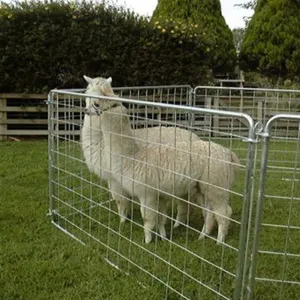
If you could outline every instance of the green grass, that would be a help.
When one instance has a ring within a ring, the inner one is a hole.
[[[28,300],[39,299],[150,299],[161,299],[161,295],[154,289],[146,290],[139,285],[136,279],[126,275],[108,265],[103,259],[105,252],[103,247],[84,247],[51,225],[50,220],[46,215],[48,211],[48,159],[46,142],[26,142],[16,143],[2,142],[0,146],[0,300],[24,299]]]
[[[164,285],[148,276],[143,270],[153,273],[157,278],[191,299],[222,299],[209,289],[217,291],[230,298],[234,290],[234,277],[218,269],[215,264],[228,272],[235,273],[237,262],[237,252],[229,248],[215,245],[215,241],[208,239],[201,241],[196,240],[203,223],[200,211],[194,211],[191,215],[189,224],[194,229],[183,227],[173,230],[169,221],[167,228],[172,242],[161,242],[157,236],[151,245],[143,244],[143,235],[142,222],[137,205],[132,205],[133,221],[120,225],[114,202],[107,202],[109,196],[106,187],[97,177],[90,174],[83,163],[79,161],[81,154],[78,143],[60,141],[57,145],[58,153],[54,155],[53,180],[57,182],[52,185],[55,198],[53,220],[88,245],[83,246],[54,227],[46,215],[48,208],[48,159],[46,142],[0,143],[0,150],[0,248],[0,299],[164,299],[166,292]],[[266,188],[266,198],[263,216],[263,223],[300,226],[300,212],[299,201],[290,197],[300,198],[300,192],[299,173],[292,169],[285,173],[277,167],[295,167],[299,162],[297,144],[277,142],[270,145],[270,166],[275,167],[268,173]],[[257,273],[258,277],[300,281],[298,267],[300,259],[278,255],[260,254],[258,258]],[[300,230],[265,226],[261,230],[261,245],[260,249],[279,252],[299,253]],[[256,299],[264,300],[279,299],[300,299],[300,286],[288,284],[257,282],[256,287]],[[231,194],[234,220],[240,220],[241,216],[242,198],[245,170],[241,169],[238,173],[234,191],[239,194]],[[233,247],[238,247],[239,225],[232,223],[226,242]],[[246,143],[234,142],[233,146],[243,161],[246,155]],[[167,293],[167,299],[181,299],[171,288]],[[104,258],[118,266],[122,271],[117,270],[105,263]],[[257,189],[258,171],[255,175],[255,189]],[[253,212],[255,210],[256,190],[254,194]],[[175,215],[170,206],[169,213]]]

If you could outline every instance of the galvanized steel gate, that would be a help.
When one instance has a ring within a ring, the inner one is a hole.
[[[136,233],[141,227],[138,220],[131,220],[126,234],[121,226],[116,226],[117,215],[111,201],[104,199],[108,190],[103,183],[86,172],[84,163],[79,153],[80,143],[76,137],[81,125],[85,95],[78,91],[52,90],[49,95],[49,158],[50,212],[53,224],[80,242],[96,241],[107,249],[106,261],[131,274],[133,267],[138,270],[138,277],[143,278],[142,273],[151,278],[149,285],[159,283],[165,287],[165,300],[172,293],[184,299],[287,299],[291,297],[300,298],[300,276],[294,273],[291,263],[295,264],[300,261],[300,249],[296,241],[300,236],[300,156],[300,116],[297,112],[300,93],[296,91],[240,89],[236,88],[198,87],[194,90],[190,86],[119,88],[115,90],[122,97],[118,100],[128,107],[132,117],[133,128],[160,126],[177,126],[196,132],[206,140],[220,142],[241,154],[240,186],[230,191],[239,213],[232,217],[233,230],[237,235],[227,243],[219,247],[202,241],[197,245],[189,239],[199,232],[187,224],[179,240],[171,224],[171,235],[168,246],[161,246],[156,238],[154,246],[148,247],[140,243]],[[283,112],[285,108],[278,109],[283,101],[287,101],[289,114],[276,114],[268,119],[269,111]],[[243,112],[248,110],[253,117]],[[164,266],[165,270],[161,270],[159,265]],[[273,184],[278,182],[279,189]],[[270,265],[276,269],[270,271]]]

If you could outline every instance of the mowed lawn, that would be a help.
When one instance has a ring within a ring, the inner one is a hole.
[[[35,142],[0,142],[0,299],[6,300],[19,299],[117,299],[162,299],[155,289],[145,289],[138,284],[135,278],[130,277],[108,265],[103,259],[104,249],[92,247],[83,246],[67,236],[53,226],[47,216],[48,208],[48,165],[47,142],[43,141]]]
[[[33,142],[0,142],[0,299],[139,299],[158,299],[179,300],[180,296],[175,291],[165,289],[157,280],[167,282],[170,287],[190,299],[201,300],[223,299],[219,294],[231,299],[234,289],[234,275],[236,271],[238,253],[233,249],[238,247],[240,224],[232,222],[226,242],[233,248],[216,245],[213,239],[197,240],[203,221],[200,211],[190,217],[190,224],[195,230],[183,226],[175,230],[168,221],[167,230],[172,242],[162,242],[157,236],[150,245],[144,245],[143,238],[142,221],[136,204],[133,208],[134,212],[133,221],[120,225],[115,204],[110,202],[108,192],[96,176],[92,176],[80,160],[81,154],[78,142],[57,143],[53,172],[55,203],[54,207],[57,213],[54,217],[54,221],[88,244],[84,246],[72,239],[52,225],[48,213],[48,150],[46,141]],[[300,184],[298,143],[277,142],[270,145],[270,168],[266,182],[266,198],[263,212],[260,249],[262,253],[258,256],[257,277],[267,280],[256,282],[255,299],[266,300],[300,299],[300,285],[291,282],[300,282],[299,264],[300,260],[295,254],[300,253],[299,241],[300,237]],[[237,174],[237,179],[231,195],[231,204],[233,208],[233,219],[237,221],[241,219],[242,197],[245,171],[243,167]],[[253,201],[252,226],[254,221],[259,173],[260,150],[259,149]],[[234,147],[245,165],[246,143],[234,142]],[[119,271],[105,262],[104,256],[124,271]],[[151,278],[143,270],[152,273],[158,280]],[[250,246],[254,233],[251,231]],[[216,238],[216,230],[212,235]]]

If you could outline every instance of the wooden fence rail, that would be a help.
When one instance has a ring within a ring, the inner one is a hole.
[[[8,93],[6,94],[0,94],[0,141],[7,139],[8,136],[39,135],[48,135],[47,126],[48,123],[47,118],[47,106],[46,104],[47,94],[24,94]]]
[[[0,141],[6,140],[8,137],[19,136],[48,136],[47,99],[47,94],[6,94],[0,94]],[[230,101],[225,97],[219,97],[209,96],[199,102],[206,107],[225,110],[242,111],[251,115],[255,120],[263,122],[278,112],[299,112],[300,100],[296,99],[297,108],[290,108],[278,109],[278,105],[273,100],[269,100],[249,97],[230,99]],[[247,132],[247,128],[237,120],[229,120],[216,116],[208,120],[199,119],[195,118],[194,127],[200,128],[204,127],[216,132],[226,130],[226,128],[235,128],[240,133],[243,131]],[[67,114],[64,119],[68,119],[68,115],[72,115],[73,130],[72,135],[79,135],[80,132],[79,127],[82,115],[78,107],[60,107],[59,110],[61,114]],[[295,137],[299,136],[299,126],[298,122],[290,122],[280,121],[277,127],[278,133],[283,134],[287,133],[290,136]],[[70,134],[70,129],[67,125],[59,129],[61,134]],[[157,115],[167,115],[162,108],[153,109],[153,113],[157,110]],[[138,114],[144,114],[141,107],[130,113]],[[183,120],[178,122],[184,125],[187,121]],[[168,115],[173,113],[168,109]],[[146,123],[149,125],[151,120]]]

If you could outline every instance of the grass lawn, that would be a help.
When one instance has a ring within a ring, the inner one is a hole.
[[[50,220],[46,215],[48,211],[48,165],[47,142],[2,142],[0,146],[0,300],[24,299],[28,300],[39,299],[134,299],[162,299],[155,289],[144,289],[137,283],[136,278],[132,278],[108,265],[103,259],[104,254],[104,248],[84,247],[51,225]]]
[[[53,217],[54,221],[88,245],[83,246],[54,227],[46,215],[48,208],[48,158],[46,142],[0,143],[0,265],[0,299],[153,299],[180,299],[175,290],[191,299],[225,299],[217,295],[220,293],[231,299],[234,288],[234,276],[237,264],[237,251],[239,231],[239,223],[232,222],[227,242],[230,247],[216,246],[215,241],[210,239],[202,241],[196,240],[203,223],[200,211],[193,212],[190,219],[190,228],[184,226],[174,230],[168,221],[167,231],[170,235],[170,242],[162,242],[157,236],[150,246],[143,243],[142,221],[136,205],[133,206],[133,221],[120,225],[114,203],[109,202],[109,196],[107,190],[97,177],[90,174],[82,162],[78,143],[70,141],[66,143],[60,141],[56,146],[55,161],[52,175],[53,181],[54,208],[57,212]],[[260,250],[264,251],[258,257],[257,276],[273,281],[257,282],[255,299],[264,300],[300,299],[300,286],[283,281],[300,281],[300,274],[298,270],[300,257],[279,254],[285,252],[292,254],[300,253],[299,241],[300,237],[300,195],[297,144],[277,143],[271,146],[270,165],[274,168],[268,173]],[[239,221],[241,217],[242,196],[244,181],[244,169],[237,173],[237,179],[231,199],[234,220]],[[238,143],[234,145],[241,159],[245,158],[245,143]],[[118,266],[121,272],[105,263],[104,258]],[[170,288],[166,290],[160,281],[167,282]],[[156,279],[146,274],[145,271],[155,275]],[[255,208],[256,195],[253,200],[253,212]],[[281,167],[291,167],[288,172]],[[169,213],[174,214],[172,206]],[[256,172],[256,179],[260,172]]]

